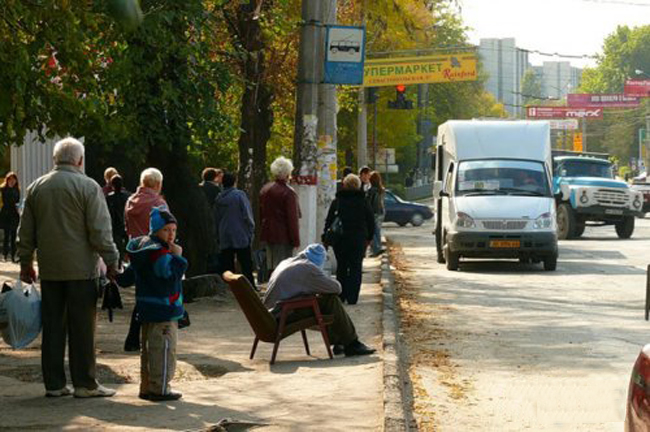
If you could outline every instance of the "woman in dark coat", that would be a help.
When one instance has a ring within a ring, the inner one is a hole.
[[[350,174],[343,179],[343,187],[336,193],[336,197],[329,209],[325,224],[325,232],[332,224],[337,214],[341,220],[343,234],[340,240],[333,246],[337,262],[337,268],[336,277],[342,287],[341,300],[350,304],[357,304],[362,280],[362,265],[366,247],[373,238],[375,227],[374,216],[362,190],[360,178],[354,174]]]
[[[6,262],[10,251],[12,262],[16,261],[16,235],[20,217],[18,210],[18,206],[20,201],[20,190],[17,175],[13,172],[9,172],[6,176],[4,182],[0,185],[0,189],[2,196],[2,208],[0,211],[0,224],[4,230],[4,240],[3,249],[4,259]]]

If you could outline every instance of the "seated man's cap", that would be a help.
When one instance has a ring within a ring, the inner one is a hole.
[[[165,206],[161,206],[159,207],[153,207],[150,213],[150,234],[153,234],[168,224],[177,224],[177,220]]]
[[[327,253],[324,247],[320,244],[312,244],[308,246],[303,252],[306,256],[309,261],[318,267],[322,268],[325,262]]]

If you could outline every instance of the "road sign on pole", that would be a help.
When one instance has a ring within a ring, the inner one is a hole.
[[[357,27],[333,25],[327,25],[325,57],[324,80],[325,83],[336,84],[361,85],[363,83],[365,51],[365,27]]]

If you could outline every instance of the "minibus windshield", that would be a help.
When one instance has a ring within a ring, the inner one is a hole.
[[[491,160],[480,160],[464,161],[459,164],[457,173],[456,192],[457,196],[480,195],[513,195],[550,197],[551,193],[547,176],[542,162],[530,161],[490,159]]]

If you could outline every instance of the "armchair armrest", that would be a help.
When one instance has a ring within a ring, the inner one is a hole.
[[[317,295],[312,296],[295,298],[283,301],[278,302],[277,305],[281,308],[282,312],[287,312],[295,309],[306,308],[312,308],[319,303],[317,303]]]

